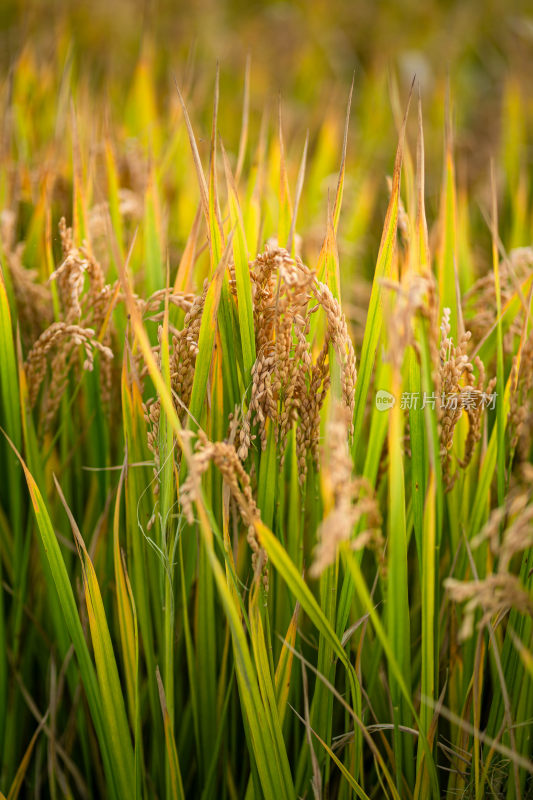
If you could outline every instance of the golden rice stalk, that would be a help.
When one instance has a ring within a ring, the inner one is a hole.
[[[512,365],[509,422],[509,427],[511,434],[511,449],[516,449],[519,461],[527,462],[532,440],[533,420],[533,332],[529,336],[524,345],[519,363],[518,357],[514,356]]]
[[[459,342],[456,346],[450,336],[450,309],[445,307],[442,321],[438,368],[435,373],[436,406],[438,417],[441,448],[440,452],[443,476],[446,491],[451,491],[457,477],[457,472],[451,473],[452,459],[451,453],[455,428],[464,410],[467,411],[470,425],[465,447],[465,456],[460,465],[466,467],[470,460],[475,446],[481,435],[481,416],[485,406],[484,399],[494,390],[495,380],[491,380],[485,389],[485,368],[478,357],[475,361],[479,374],[478,381],[474,379],[473,372],[474,368],[467,355],[467,349],[472,333],[467,331],[461,335]]]
[[[229,488],[231,496],[235,502],[247,530],[247,540],[252,552],[252,567],[255,574],[262,574],[263,585],[268,589],[267,557],[257,538],[254,523],[261,518],[252,493],[250,476],[245,470],[233,444],[228,441],[211,442],[201,428],[198,432],[197,445],[192,458],[187,476],[180,489],[180,500],[183,511],[190,524],[194,521],[193,504],[197,499],[194,487],[199,485],[199,479],[205,472],[212,461],[222,475],[225,485]]]
[[[187,304],[184,326],[181,331],[174,333],[172,340],[172,351],[170,357],[171,386],[173,393],[185,406],[189,406],[193,383],[201,321],[209,282],[205,281],[201,295],[196,297],[188,295],[182,297],[182,309]],[[177,406],[176,410],[181,417],[184,411],[181,406]]]
[[[466,602],[464,613],[464,619],[459,634],[459,640],[463,641],[470,637],[473,632],[475,613],[478,608],[482,609],[483,615],[477,627],[480,629],[487,625],[493,617],[500,617],[513,607],[525,614],[533,614],[533,602],[516,576],[505,573],[490,574],[485,580],[464,582],[449,578],[444,581],[444,585],[451,599],[457,603]]]
[[[488,273],[477,281],[463,296],[463,306],[468,325],[476,342],[480,342],[496,324],[496,295],[494,273],[492,268]],[[506,259],[502,260],[499,266],[501,301],[502,307],[506,306],[516,292],[533,273],[533,247],[521,247],[512,250]],[[519,314],[511,323],[504,338],[504,349],[506,353],[513,353],[515,349],[514,345],[515,337],[519,337],[521,332],[521,319]]]
[[[0,239],[12,282],[20,325],[21,334],[24,344],[31,344],[52,321],[52,297],[48,287],[38,282],[36,270],[29,269],[23,264],[24,242],[15,243],[16,229],[16,216],[13,211],[6,209],[0,213]]]
[[[292,258],[289,253],[274,242],[269,242],[264,252],[250,265],[257,357],[252,370],[252,382],[249,404],[240,426],[238,454],[245,461],[253,438],[251,430],[256,423],[262,449],[266,448],[266,422],[269,418],[274,426],[282,458],[290,429],[297,423],[296,438],[300,482],[306,481],[307,455],[311,455],[318,467],[320,411],[330,384],[329,351],[331,345],[340,365],[342,399],[352,418],[353,414],[356,376],[355,355],[345,319],[339,304],[330,291],[298,257]],[[311,316],[321,308],[326,318],[325,340],[316,361],[312,358],[312,343],[308,341]]]
[[[508,571],[513,556],[524,551],[533,546],[533,466],[529,464],[523,464],[520,469],[519,478],[515,484],[509,491],[502,506],[497,508],[492,511],[487,522],[480,532],[471,542],[472,547],[476,548],[484,541],[489,541],[491,551],[498,560],[498,572],[504,572]]]
[[[42,382],[46,373],[48,355],[52,349],[60,348],[68,353],[72,347],[81,346],[84,350],[85,358],[83,365],[84,370],[92,371],[94,362],[94,350],[98,351],[107,359],[113,359],[113,352],[95,338],[95,331],[91,328],[84,328],[78,325],[61,322],[56,322],[49,326],[40,336],[33,346],[29,354],[24,367],[29,388],[29,396],[30,408],[34,405]],[[52,375],[52,381],[58,379],[62,380],[62,376]]]

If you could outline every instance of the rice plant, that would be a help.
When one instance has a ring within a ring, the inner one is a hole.
[[[172,87],[166,109],[157,100],[154,61],[143,51],[125,105],[113,96],[101,108],[89,80],[71,75],[62,50],[41,69],[30,47],[21,55],[1,95],[6,122],[0,160],[0,454],[0,797],[219,798],[527,798],[533,796],[533,489],[533,373],[531,205],[530,175],[521,160],[533,123],[517,82],[509,78],[504,93],[504,124],[500,147],[485,165],[484,220],[456,169],[452,97],[433,100],[444,116],[442,185],[426,215],[425,110],[416,81],[406,90],[376,80],[380,92],[352,109],[352,89],[308,135],[285,121],[284,99],[257,118],[251,108],[254,68],[244,67],[239,125],[215,74],[208,94],[195,99],[187,73]],[[388,113],[397,126],[396,151],[389,149],[389,185],[364,120]],[[364,232],[371,242],[377,218],[381,232],[375,260],[359,248]],[[366,154],[353,153],[351,131],[359,125],[369,138]],[[439,170],[432,159],[429,179],[435,187]]]

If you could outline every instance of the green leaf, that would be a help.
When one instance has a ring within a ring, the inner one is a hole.
[[[113,766],[122,792],[127,785],[131,788],[131,779],[135,774],[134,757],[122,690],[112,642],[99,586],[94,567],[78,527],[64,497],[58,482],[54,475],[55,484],[69,520],[81,560],[89,624],[96,666],[98,685],[100,694],[103,720],[108,732],[112,751]]]
[[[157,668],[156,673],[164,724],[166,748],[167,750],[167,762],[169,767],[170,781],[170,797],[174,800],[184,800],[185,796],[177,751],[174,736],[171,720],[168,711],[166,703],[165,693],[159,670]]]
[[[119,799],[131,784],[119,767],[117,755],[104,710],[102,697],[94,668],[85,639],[68,574],[54,531],[46,505],[38,488],[24,461],[12,443],[10,443],[23,468],[27,483],[38,528],[50,567],[63,613],[65,623],[75,650],[89,706],[99,742],[107,780],[113,797]]]
[[[375,361],[383,324],[382,291],[382,278],[390,276],[395,245],[399,206],[401,167],[407,117],[409,106],[408,102],[400,134],[394,167],[391,195],[387,211],[376,266],[374,275],[357,379],[355,395],[353,453],[358,463],[362,462],[362,447],[358,450],[363,425],[370,380]]]

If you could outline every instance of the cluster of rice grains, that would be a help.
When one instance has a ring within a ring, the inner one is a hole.
[[[50,356],[50,376],[41,407],[41,426],[44,431],[50,430],[68,383],[70,372],[79,369],[78,347],[82,347],[84,352],[83,370],[93,371],[95,350],[101,354],[100,367],[100,394],[104,402],[109,401],[111,385],[111,331],[108,322],[112,306],[117,297],[116,287],[106,284],[103,270],[86,245],[75,247],[71,230],[62,217],[59,224],[63,259],[60,265],[50,276],[50,281],[56,281],[58,286],[62,320],[50,324],[38,337],[31,348],[25,364],[25,370],[29,391],[30,406],[34,407],[42,383],[46,376],[48,360]],[[16,274],[13,270],[13,263],[10,262],[11,274]]]
[[[247,541],[252,552],[252,569],[256,575],[261,574],[264,587],[268,591],[267,555],[260,546],[255,529],[255,523],[259,518],[259,512],[253,496],[250,477],[243,466],[232,441],[211,442],[201,429],[198,434],[197,446],[190,465],[190,471],[181,487],[180,496],[183,511],[189,523],[194,522],[193,507],[196,483],[212,462],[217,467],[232,498],[236,504],[240,515],[247,528]]]
[[[251,272],[257,359],[253,367],[250,400],[239,431],[239,457],[245,461],[253,438],[252,429],[256,423],[262,450],[267,446],[267,419],[273,423],[280,453],[283,460],[289,432],[296,423],[296,445],[300,483],[304,484],[307,473],[307,455],[311,455],[317,467],[319,460],[320,414],[330,383],[330,346],[340,366],[341,397],[350,419],[348,430],[351,434],[355,392],[356,371],[354,350],[340,305],[326,285],[317,280],[316,275],[297,257],[293,259],[286,250],[271,245],[251,264]],[[326,324],[322,347],[314,361],[309,335],[312,315],[320,309],[324,311]]]
[[[474,284],[465,294],[463,298],[464,311],[468,326],[475,340],[480,341],[492,330],[496,322],[496,292],[494,274],[492,270],[477,280]],[[520,247],[510,251],[509,255],[500,262],[499,267],[501,302],[504,308],[512,299],[516,291],[520,294],[533,274],[533,247]],[[504,351],[508,354],[514,352],[515,336],[520,336],[521,328],[521,315],[517,315],[511,322],[504,337]]]
[[[466,603],[459,638],[464,640],[470,637],[474,629],[475,613],[479,608],[483,612],[477,628],[481,629],[495,619],[495,625],[501,621],[511,608],[515,608],[525,615],[533,615],[533,598],[517,575],[513,574],[511,568],[514,557],[523,553],[533,546],[533,469],[530,463],[523,463],[502,506],[493,510],[486,524],[470,544],[474,550],[488,541],[496,569],[482,580],[477,577],[469,582],[448,578],[445,582],[445,586],[452,600],[458,603]]]
[[[10,209],[4,209],[0,214],[0,237],[1,249],[7,263],[15,297],[20,325],[21,336],[24,345],[31,345],[45,328],[52,322],[52,306],[50,289],[39,282],[36,270],[28,269],[23,262],[25,243],[16,241],[16,224],[17,220],[15,212]]]
[[[471,332],[467,331],[460,335],[459,342],[455,346],[450,335],[450,309],[445,308],[442,320],[438,367],[435,373],[436,402],[440,432],[442,473],[446,491],[451,491],[457,477],[457,471],[452,472],[452,459],[451,452],[455,430],[464,410],[467,414],[469,423],[468,435],[465,442],[463,459],[458,460],[461,467],[466,468],[471,460],[475,446],[481,437],[481,427],[482,415],[486,405],[486,398],[492,394],[496,384],[496,378],[492,378],[487,385],[485,368],[480,358],[476,356],[474,362],[478,371],[478,378],[474,378],[474,367],[467,354],[468,344],[471,338]]]
[[[512,359],[509,423],[512,450],[519,463],[526,463],[531,449],[533,430],[533,331],[524,343],[520,356],[516,355]]]

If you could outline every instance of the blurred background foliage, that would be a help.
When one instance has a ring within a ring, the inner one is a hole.
[[[58,0],[4,0],[0,12],[0,57],[3,116],[1,156],[8,172],[18,175],[18,187],[2,188],[3,208],[28,199],[33,206],[42,191],[43,174],[54,174],[54,198],[59,202],[53,217],[68,213],[69,180],[68,161],[61,170],[57,165],[70,151],[63,145],[70,136],[72,106],[83,123],[78,131],[82,153],[86,144],[95,151],[111,130],[116,151],[125,157],[119,170],[121,186],[133,185],[132,162],[156,165],[162,210],[176,199],[185,219],[163,220],[171,264],[179,258],[192,220],[193,204],[178,199],[193,171],[183,134],[173,135],[182,126],[175,82],[184,90],[205,164],[208,158],[214,82],[217,62],[221,71],[220,136],[235,163],[241,127],[243,84],[248,56],[251,64],[250,132],[246,168],[254,162],[262,122],[266,117],[271,138],[275,138],[280,97],[290,185],[294,187],[306,130],[310,131],[307,183],[299,216],[304,256],[312,263],[324,234],[329,190],[335,185],[348,91],[352,76],[356,75],[348,154],[346,192],[339,242],[344,287],[349,286],[357,263],[358,276],[372,277],[388,195],[386,176],[391,173],[398,127],[414,75],[423,100],[427,167],[427,208],[430,227],[438,212],[443,163],[446,96],[449,87],[460,209],[469,215],[459,223],[476,228],[476,271],[486,272],[490,237],[483,216],[489,204],[490,158],[498,165],[502,239],[507,246],[523,244],[511,222],[512,202],[522,176],[521,210],[524,223],[530,220],[531,129],[533,124],[533,90],[531,86],[533,11],[528,0],[465,0],[461,2],[369,0],[317,0],[291,3],[196,0],[192,3],[124,0],[81,2]],[[21,161],[28,167],[26,187],[19,182]],[[414,148],[416,118],[413,113],[409,140]],[[98,179],[94,180],[92,201],[98,201]],[[24,227],[24,207],[18,221]]]

